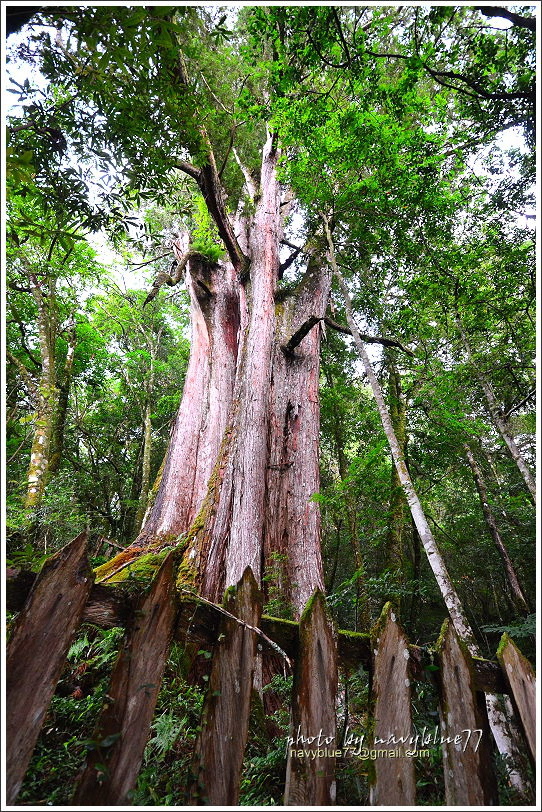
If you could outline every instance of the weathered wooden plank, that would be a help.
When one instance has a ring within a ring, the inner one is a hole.
[[[416,792],[414,757],[405,755],[409,751],[408,740],[412,733],[411,696],[408,641],[397,621],[391,604],[387,603],[373,633],[374,645],[374,667],[373,686],[374,708],[374,748],[383,753],[374,760],[375,774],[370,793],[370,801],[372,806],[403,806],[414,805]],[[400,744],[402,739],[407,744]]]
[[[194,770],[195,779],[190,791],[190,804],[222,806],[237,805],[241,771],[248,730],[257,640],[256,633],[247,628],[246,624],[257,628],[261,611],[262,596],[251,570],[248,566],[236,588],[227,589],[224,600],[224,609],[244,623],[224,615],[220,623],[219,644],[214,651],[210,678],[202,715],[202,728],[195,745]]]
[[[325,806],[334,805],[336,796],[335,771],[335,752],[338,748],[336,737],[336,720],[335,705],[338,679],[336,642],[323,595],[318,589],[307,604],[299,623],[299,648],[295,666],[292,699],[290,736],[288,740],[288,752],[284,804],[288,806]]]
[[[497,654],[510,689],[512,700],[521,722],[531,757],[534,763],[536,757],[536,688],[534,671],[530,663],[521,653],[511,638],[505,633],[502,637]]]
[[[86,553],[87,534],[85,532],[45,562],[16,621],[7,649],[6,670],[6,732],[7,746],[6,779],[8,804],[14,803],[18,793],[47,710],[63,667],[68,648],[78,625],[93,582],[93,577]]]
[[[128,592],[119,587],[95,584],[92,588],[82,619],[101,627],[126,626],[134,611],[133,599]],[[220,615],[218,611],[208,604],[198,603],[197,599],[182,598],[179,602],[179,619],[175,634],[176,640],[194,642],[201,648],[211,648],[216,638]],[[337,630],[338,657],[341,666],[355,668],[362,663],[369,671],[372,667],[372,651],[369,635],[345,630]],[[293,621],[262,615],[259,628],[292,659],[296,659],[298,646],[298,624]],[[510,689],[498,664],[482,658],[473,658],[476,689],[488,693],[508,693]],[[32,573],[19,570],[7,570],[7,609],[18,612],[22,607],[36,576]],[[427,680],[427,674],[424,670],[425,665],[431,664],[430,656],[424,648],[409,644],[410,664],[413,680]]]
[[[494,774],[491,752],[490,736],[484,694],[477,693],[474,681],[472,659],[465,645],[461,644],[452,623],[445,620],[438,646],[438,653],[440,661],[440,709],[446,803],[463,807],[498,804],[497,785]]]
[[[107,693],[107,702],[104,706],[94,736],[95,748],[89,752],[86,763],[78,780],[73,803],[82,806],[102,805],[108,807],[127,803],[127,794],[134,786],[140,766],[156,703],[165,664],[173,634],[176,612],[173,552],[164,561],[152,583],[148,595],[143,598],[135,616],[133,627],[128,630],[112,673]]]

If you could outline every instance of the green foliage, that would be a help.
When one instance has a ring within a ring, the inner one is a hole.
[[[8,567],[19,568],[36,572],[40,570],[43,564],[49,556],[36,549],[33,545],[28,544],[21,550],[15,550],[10,556],[6,558],[6,564]]]
[[[264,574],[262,580],[267,598],[263,608],[263,613],[274,617],[283,618],[289,620],[293,619],[293,609],[284,598],[287,591],[284,584],[286,576],[286,570],[287,556],[275,551],[268,558]]]
[[[137,784],[130,796],[130,802],[136,806],[183,806],[186,802],[185,793],[187,784],[190,779],[195,739],[199,728],[203,697],[202,689],[187,682],[185,677],[186,657],[182,647],[173,645],[166,667],[158,700],[151,736],[146,746],[142,768],[139,774]]]
[[[203,198],[198,196],[195,202],[195,207],[194,216],[195,226],[192,233],[191,249],[202,254],[210,260],[215,262],[225,256],[225,251],[222,245],[219,237],[217,228],[212,219],[204,202]]]
[[[274,806],[282,804],[286,766],[286,737],[289,732],[289,721],[288,706],[292,688],[292,677],[275,674],[271,680],[264,688],[264,693],[271,693],[281,700],[281,707],[270,716],[265,716],[258,697],[254,696],[249,729],[249,735],[241,779],[239,805],[244,806]]]
[[[68,652],[68,663],[58,685],[43,726],[19,795],[19,802],[27,805],[42,804],[44,798],[52,805],[70,806],[75,778],[88,749],[110,746],[113,742],[97,742],[88,734],[93,730],[105,698],[109,676],[124,630],[117,628],[101,630],[91,626],[83,627]]]
[[[512,639],[530,638],[534,637],[536,633],[537,623],[537,618],[536,614],[531,614],[523,619],[509,625],[486,625],[482,627],[484,632],[488,633],[501,635],[505,633],[509,635]]]

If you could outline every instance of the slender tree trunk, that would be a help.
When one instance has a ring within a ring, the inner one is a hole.
[[[327,219],[323,219],[329,248],[328,255],[344,299],[347,321],[375,399],[382,423],[390,448],[397,473],[418,532],[447,608],[460,637],[470,645],[475,645],[474,635],[429,526],[419,499],[414,487],[404,459],[404,451],[399,444],[381,388],[354,320],[351,302],[348,290],[336,262],[333,242]]]
[[[61,381],[58,382],[58,397],[56,406],[53,431],[51,441],[51,452],[47,472],[47,481],[58,472],[61,464],[64,445],[64,435],[69,403],[69,397],[73,374],[73,370],[77,338],[75,325],[71,325],[68,332],[68,347]]]
[[[412,560],[412,568],[413,578],[416,583],[416,586],[412,593],[411,598],[410,611],[409,615],[411,624],[413,623],[417,614],[420,597],[420,586],[419,584],[421,572],[421,544],[419,534],[415,524],[411,517]]]
[[[48,294],[44,295],[38,282],[34,275],[29,274],[31,290],[38,309],[38,333],[42,368],[37,390],[36,420],[27,477],[27,488],[25,507],[30,510],[36,510],[41,503],[44,492],[51,448],[56,407],[58,400],[58,392],[56,386],[55,351],[56,325],[56,299],[54,293],[54,283],[50,281]]]
[[[502,539],[492,510],[489,503],[486,484],[481,469],[468,445],[464,444],[465,454],[472,472],[484,516],[489,532],[501,558],[513,603],[518,611],[523,614],[529,614],[530,610],[529,604],[507,549]]]
[[[396,467],[392,465],[389,527],[387,537],[387,565],[395,573],[399,582],[404,581],[405,567],[403,539],[404,521],[404,500],[403,491]],[[406,457],[406,409],[401,387],[401,382],[399,373],[388,353],[389,389],[390,417],[403,457]]]
[[[150,484],[150,472],[151,462],[152,438],[150,391],[147,395],[143,425],[143,447],[140,490],[136,515],[134,521],[134,531],[136,535],[141,528],[147,507]]]
[[[490,414],[522,476],[534,502],[536,498],[536,485],[534,477],[519,449],[504,417],[490,382],[481,370],[479,365],[474,357],[468,337],[458,316],[456,322],[468,359],[484,393]]]
[[[365,568],[358,528],[357,511],[354,495],[349,487],[345,487],[343,491],[344,503],[349,536],[353,555],[355,570],[357,574],[356,583],[356,600],[354,626],[356,631],[370,632],[370,613],[365,581]],[[333,433],[339,473],[342,482],[346,485],[349,476],[348,465],[344,447],[344,439],[341,422],[341,416],[334,407],[333,414]],[[334,386],[330,373],[326,371],[326,378],[329,385]],[[334,573],[337,565],[337,555],[335,555]],[[338,526],[337,531],[340,539],[340,530]]]
[[[327,218],[322,216],[328,244],[328,254],[330,263],[339,285],[344,301],[348,324],[372,390],[401,484],[422,544],[427,555],[429,563],[439,586],[443,599],[458,635],[465,642],[472,656],[481,656],[474,634],[429,526],[419,499],[413,485],[384,400],[380,386],[354,320],[351,301],[347,286],[339,270],[335,257],[334,246]],[[486,694],[486,702],[490,726],[500,752],[508,758],[509,778],[519,793],[525,793],[529,791],[528,781],[525,777],[521,767],[522,759],[507,719],[496,695]]]

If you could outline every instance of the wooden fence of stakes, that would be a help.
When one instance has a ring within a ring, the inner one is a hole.
[[[284,805],[333,805],[335,801],[335,753],[349,743],[337,741],[336,718],[337,667],[352,669],[362,664],[371,674],[371,739],[363,742],[373,765],[369,804],[376,806],[412,805],[416,803],[415,759],[425,747],[442,746],[446,805],[491,805],[498,803],[497,784],[492,768],[491,747],[483,692],[506,694],[510,697],[532,764],[535,758],[535,682],[532,668],[506,634],[499,647],[498,663],[471,657],[458,639],[452,624],[446,620],[434,652],[409,644],[390,604],[386,605],[371,635],[333,630],[322,593],[315,593],[298,624],[261,615],[262,596],[249,568],[235,589],[228,590],[223,607],[176,591],[173,552],[163,562],[145,595],[135,597],[120,587],[94,585],[83,533],[47,561],[38,576],[23,570],[8,570],[7,607],[18,612],[7,650],[7,803],[15,803],[76,630],[85,621],[105,628],[123,626],[125,633],[93,739],[112,743],[106,749],[90,751],[77,779],[73,803],[81,806],[129,804],[129,794],[135,785],[151,726],[164,667],[174,639],[214,650],[200,730],[194,752],[194,784],[186,789],[191,805],[236,805],[249,723],[253,677],[258,654],[267,648],[276,657],[278,651],[294,674],[291,704],[291,722],[284,797]],[[411,682],[435,678],[439,696],[440,726],[437,742],[397,742],[412,735]],[[308,744],[299,737],[315,736],[321,731],[321,740]],[[301,757],[300,750],[317,750],[315,757]],[[334,669],[320,667],[332,661]]]

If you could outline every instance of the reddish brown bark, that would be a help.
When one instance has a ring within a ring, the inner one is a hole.
[[[148,549],[177,544],[181,535],[189,529],[201,506],[223,437],[232,400],[238,356],[238,341],[242,329],[240,300],[243,296],[231,262],[212,263],[199,255],[192,255],[187,265],[186,281],[191,301],[191,351],[180,407],[173,426],[159,485],[151,508],[147,514],[141,531],[132,545],[97,571],[98,580],[106,580]],[[179,246],[177,252],[180,257],[183,248]]]
[[[63,667],[70,642],[78,626],[93,583],[93,579],[86,551],[87,534],[83,533],[47,561],[33,585],[23,609],[18,617],[7,649],[6,668],[7,677],[6,690],[6,734],[8,745],[6,764],[7,790],[7,802],[12,805],[15,801],[47,710]]]
[[[185,387],[156,499],[137,541],[99,572],[105,580],[147,549],[179,543],[186,545],[178,579],[207,599],[219,603],[226,588],[237,583],[248,566],[260,587],[267,567],[281,557],[286,565],[277,588],[298,618],[312,593],[323,588],[319,508],[310,498],[319,490],[319,356],[321,328],[330,289],[330,272],[312,259],[298,288],[286,296],[279,289],[279,248],[282,235],[281,191],[276,172],[278,156],[273,136],[269,136],[263,151],[260,187],[254,197],[254,216],[238,218],[235,233],[251,264],[248,278],[240,272],[230,253],[231,263],[212,264],[193,254],[189,259],[187,280],[192,302],[192,349]],[[336,678],[335,642],[330,636],[307,696],[307,708],[315,707],[328,681]],[[216,754],[209,744],[204,761],[209,765]],[[324,782],[329,793],[333,767],[331,763]],[[249,656],[245,674],[251,674],[254,664]],[[231,798],[231,786],[219,796]],[[227,690],[222,674],[220,690]],[[266,681],[274,670],[266,668]],[[299,331],[308,320],[311,327]]]
[[[267,467],[267,495],[264,556],[268,563],[275,561],[280,566],[272,568],[282,581],[279,585],[284,599],[291,607],[297,619],[315,589],[323,589],[323,573],[320,552],[320,513],[318,505],[310,499],[320,488],[318,451],[320,420],[318,391],[319,383],[319,357],[321,328],[317,323],[292,351],[285,351],[284,346],[288,340],[311,315],[321,316],[325,312],[331,283],[330,273],[315,258],[311,258],[306,274],[293,295],[277,306],[277,335],[274,348],[271,388],[271,410],[269,430],[269,459]]]
[[[224,430],[233,391],[233,385],[237,356],[237,334],[239,327],[239,296],[232,266],[228,263],[212,264],[199,257],[193,257],[190,261],[186,280],[191,299],[192,329],[191,352],[181,405],[174,426],[160,486],[153,507],[137,542],[141,546],[149,540],[179,534],[187,530],[194,518],[203,498]]]
[[[73,804],[113,806],[126,803],[128,794],[135,784],[149,732],[172,636],[176,614],[174,591],[174,578],[173,553],[163,563],[148,593],[139,604],[135,623],[126,636],[112,673],[100,719],[93,737],[96,747],[89,751],[86,764],[79,777]]]
[[[202,728],[195,746],[194,771],[194,782],[190,792],[190,803],[210,805],[234,805],[238,803],[241,770],[248,731],[257,638],[257,634],[244,625],[258,626],[261,609],[261,596],[252,572],[247,569],[236,589],[227,594],[224,603],[226,609],[241,620],[241,624],[231,617],[223,617],[220,627],[222,642],[215,647],[211,673],[202,716]]]

